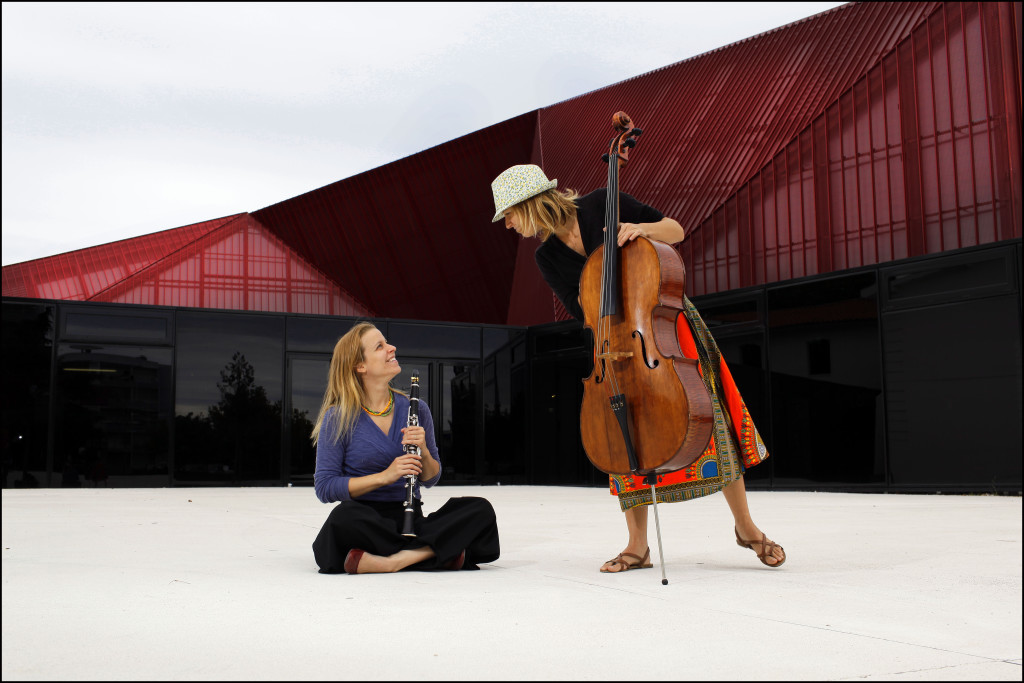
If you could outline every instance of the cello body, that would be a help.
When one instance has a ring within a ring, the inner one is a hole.
[[[605,245],[598,247],[587,260],[580,281],[580,301],[584,314],[584,325],[595,332],[595,364],[591,375],[584,380],[584,393],[581,411],[581,437],[587,456],[597,468],[609,474],[657,474],[679,470],[695,462],[707,447],[713,427],[713,409],[696,360],[685,358],[679,346],[676,327],[678,315],[682,315],[685,272],[679,253],[670,245],[640,237],[619,248],[621,306],[618,313],[603,322],[604,334],[596,334]],[[626,422],[636,461],[636,470],[631,465],[621,423],[609,406],[609,376],[611,372],[627,403]],[[606,348],[611,354],[601,357]]]
[[[696,360],[685,358],[678,342],[677,323],[683,307],[685,268],[676,249],[667,244],[641,236],[618,247],[619,215],[619,169],[626,164],[629,150],[643,131],[634,127],[628,115],[620,111],[613,115],[613,127],[618,133],[603,159],[609,164],[604,243],[589,255],[580,278],[580,300],[585,326],[592,331],[594,343],[594,370],[585,380],[580,422],[581,438],[586,454],[595,467],[609,474],[635,474],[648,477],[681,469],[696,461],[708,446],[713,426],[713,408]]]

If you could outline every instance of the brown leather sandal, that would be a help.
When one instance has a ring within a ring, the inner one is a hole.
[[[762,533],[762,538],[759,542],[761,545],[761,552],[755,551],[759,560],[765,565],[773,568],[781,566],[785,562],[786,556],[784,549],[778,544],[767,539],[766,534]],[[738,533],[738,531],[734,526],[737,544],[742,547],[754,550],[753,545],[756,541],[746,541],[742,539]],[[782,553],[782,558],[774,563],[767,562],[766,558],[771,555],[772,549],[778,547]]]
[[[603,573],[617,573],[633,569],[650,568],[654,565],[649,561],[650,555],[649,547],[642,558],[632,553],[621,553],[613,559],[607,561],[600,570]],[[618,565],[622,567],[621,569],[606,569],[605,566],[614,566]],[[634,558],[637,562],[629,562],[624,558]]]

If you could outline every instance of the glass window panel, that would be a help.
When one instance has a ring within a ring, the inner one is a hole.
[[[281,480],[284,318],[276,316],[195,312],[179,312],[177,319],[177,390],[175,412],[175,480],[180,483],[236,483]]]
[[[485,328],[482,329],[482,339],[483,345],[482,352],[484,357],[489,356],[510,343],[515,339],[525,334],[525,328]]]
[[[319,358],[292,358],[290,362],[290,382],[289,393],[291,412],[289,428],[290,438],[290,482],[302,485],[312,485],[315,468],[316,451],[310,438],[324,397],[330,363],[330,355]]]
[[[351,329],[354,325],[363,319],[347,318],[312,318],[289,316],[287,324],[288,350],[317,353],[331,353],[338,339]],[[386,334],[386,324],[372,321],[376,323],[379,329]]]
[[[558,353],[569,351],[573,352],[584,351],[589,354],[592,349],[591,333],[577,321],[571,321],[563,323],[555,323],[531,328],[533,339],[534,353],[538,355]]]
[[[1015,294],[891,312],[884,315],[886,347],[885,354],[889,453],[892,488],[902,490],[928,486],[930,490],[1021,491],[1021,419],[1022,411],[1020,301]],[[955,352],[969,348],[967,355]]]
[[[936,303],[944,303],[952,298],[961,299],[987,294],[1013,291],[1013,264],[1008,253],[1002,252],[993,256],[977,255],[964,255],[939,259],[924,263],[883,270],[887,301],[906,305],[903,300],[918,299],[907,304],[922,305],[921,298],[937,298]]]
[[[518,347],[510,344],[487,357],[484,363],[483,397],[485,445],[483,453],[485,469],[477,473],[485,476],[485,483],[525,483],[525,461],[524,448],[525,428],[524,395],[525,368],[521,366],[513,370],[513,350]]]
[[[167,316],[113,315],[70,311],[65,314],[62,338],[99,339],[105,341],[118,341],[122,340],[152,342],[169,342],[170,321]]]
[[[525,334],[522,334],[513,345],[511,351],[512,355],[511,358],[512,366],[517,367],[523,364],[526,360],[526,352],[527,346],[525,338]]]
[[[423,324],[390,323],[385,334],[389,343],[397,347],[399,355],[435,358],[454,358],[479,359],[481,351],[481,333],[479,327],[444,326]]]
[[[721,326],[745,323],[755,323],[760,322],[761,318],[759,307],[759,299],[752,294],[752,298],[738,301],[722,301],[713,297],[697,299],[693,301],[706,325],[713,330]]]
[[[35,487],[47,484],[47,438],[49,419],[51,362],[54,333],[55,306],[45,305],[4,303],[2,310],[2,368],[3,403],[2,412],[3,440],[3,487]]]
[[[477,445],[479,420],[478,416],[480,373],[479,364],[445,364],[440,365],[441,411],[434,410],[436,437],[441,454],[444,474],[441,481],[446,484],[471,483],[477,482],[482,463],[478,463],[478,454],[482,461]]]
[[[170,423],[172,412],[172,349],[159,347],[80,343],[61,343],[58,348],[57,371],[57,404],[54,455],[55,486],[74,487],[85,485],[125,487],[164,486],[169,483]]]
[[[775,485],[827,484],[882,488],[885,484],[883,399],[881,388],[881,362],[875,274],[870,272],[768,290],[769,357],[772,408],[771,447]]]
[[[588,355],[582,352],[551,357],[535,357],[531,366],[531,394],[529,404],[531,426],[530,441],[526,449],[527,475],[531,485],[608,485],[608,478],[590,462],[581,443],[579,419],[584,387],[581,380],[590,373],[592,364]]]

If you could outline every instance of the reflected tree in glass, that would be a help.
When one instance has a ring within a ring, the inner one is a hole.
[[[218,403],[209,407],[208,416],[189,414],[177,417],[177,438],[182,448],[178,448],[179,464],[180,478],[189,478],[237,481],[279,479],[280,444],[282,407],[281,401],[270,402],[264,387],[256,383],[254,367],[240,351],[235,351],[231,360],[220,372],[221,381],[216,384],[221,395]]]
[[[270,403],[263,387],[255,383],[255,370],[241,352],[235,352],[231,361],[221,372],[221,382],[217,384],[222,396],[218,404],[210,407],[210,420],[215,432],[224,443],[235,479],[251,479],[266,478],[272,474],[265,465],[267,446],[271,446],[274,453],[280,452],[281,401]]]

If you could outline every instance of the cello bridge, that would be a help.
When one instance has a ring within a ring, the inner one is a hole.
[[[597,355],[598,359],[608,359],[612,361],[622,360],[623,359],[632,357],[634,355],[633,352],[605,352]]]

